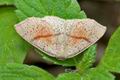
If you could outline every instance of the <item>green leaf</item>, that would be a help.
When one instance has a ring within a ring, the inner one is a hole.
[[[14,0],[0,0],[0,5],[13,5],[14,4]]]
[[[80,62],[81,60],[81,54],[78,55],[73,58],[70,58],[63,61],[64,60],[59,60],[44,53],[40,51],[36,50],[35,51],[41,55],[43,59],[50,62],[54,64],[65,66],[74,66]]]
[[[88,69],[88,73],[87,71],[83,76],[82,74],[81,80],[115,80],[115,76],[114,76],[110,73],[108,71],[97,68],[93,68],[89,70]]]
[[[92,46],[82,53],[72,58],[67,59],[63,61],[64,60],[59,60],[53,57],[47,55],[42,52],[36,50],[36,52],[37,52],[41,55],[44,60],[51,62],[58,65],[69,66],[76,66],[76,65],[81,69],[85,69],[91,66],[95,59],[96,54],[95,56],[96,48],[96,46],[94,45]],[[79,63],[79,67],[78,65]]]
[[[19,36],[18,35],[15,31],[14,28],[14,26],[18,20],[14,12],[15,8],[13,7],[4,7],[0,8],[0,63],[9,63],[7,62],[12,63],[14,62],[19,63],[23,63],[25,56],[26,55],[29,48],[28,44],[26,44],[26,42]]]
[[[33,16],[37,17],[41,17],[49,15],[50,17],[50,15],[53,16],[58,16],[62,18],[68,19],[75,18],[86,18],[86,16],[83,10],[82,12],[79,6],[79,5],[76,0],[15,0],[15,4],[17,8],[16,13],[20,20],[20,21],[26,19],[27,17],[31,17]]]
[[[69,72],[71,73],[64,73],[59,75],[56,79],[57,80],[82,80],[80,74],[73,72]]]
[[[110,73],[104,70],[96,69],[98,68],[92,68],[94,69],[90,69],[85,73],[81,75],[80,74],[76,72],[64,73],[59,75],[56,79],[57,80],[115,80],[115,77]]]
[[[85,70],[89,69],[93,64],[95,62],[96,58],[96,45],[94,45],[90,47],[85,53],[82,59],[79,63],[80,64],[76,64],[78,65],[76,66],[78,70],[81,74],[85,72]]]
[[[112,36],[113,37],[111,37],[106,50],[104,55],[99,65],[100,68],[103,68],[108,70],[112,72],[119,72],[120,74],[120,27],[119,27]]]
[[[11,63],[7,63],[9,64],[0,64],[0,80],[54,80],[54,77],[49,73],[40,68],[34,66],[30,66],[21,64]]]

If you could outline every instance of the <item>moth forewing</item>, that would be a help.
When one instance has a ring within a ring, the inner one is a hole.
[[[102,37],[106,30],[106,27],[101,25],[97,22],[95,20],[89,19],[73,19],[65,20],[61,18],[53,16],[45,16],[47,17],[40,18],[32,17],[25,20],[15,25],[15,28],[18,34],[35,47],[44,52],[48,55],[55,57],[59,59],[65,59],[73,57],[82,52],[86,49],[93,44]]]
[[[32,39],[32,36],[34,32],[33,33],[34,29],[33,31],[34,27],[38,24],[36,24],[38,20],[37,18],[33,17],[26,19],[23,21],[15,25],[15,28],[18,34],[26,40],[29,41]]]

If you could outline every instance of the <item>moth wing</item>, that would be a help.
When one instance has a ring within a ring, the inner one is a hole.
[[[80,53],[86,49],[93,44],[102,37],[106,30],[106,27],[101,25],[94,20],[90,19],[81,19],[65,20],[58,17],[49,16],[42,18],[38,18],[32,17],[25,20],[21,22],[16,25],[15,24],[15,28],[18,34],[31,44],[40,50],[51,56],[56,57],[60,59],[63,59],[70,58]]]
[[[71,20],[67,20],[66,23],[67,24],[66,27],[66,33],[68,37],[68,43],[67,43],[68,45],[66,49],[67,51],[65,57],[70,58],[82,52],[86,49],[92,45],[101,38],[104,34],[106,30],[106,27],[100,24],[94,20],[92,19],[75,19]]]
[[[56,39],[55,35],[60,33],[61,32],[59,28],[62,27],[64,20],[57,17],[53,17],[47,16],[48,17],[40,18],[32,17],[25,20],[15,25],[16,32],[27,41],[34,46],[40,50],[51,56],[55,56],[54,57],[58,54],[54,52],[54,50],[55,46],[52,44],[55,44],[57,40]]]

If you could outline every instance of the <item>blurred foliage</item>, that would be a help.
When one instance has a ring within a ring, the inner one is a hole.
[[[39,17],[43,17],[48,15],[51,16],[58,16],[62,18],[68,19],[77,18],[81,18],[79,19],[84,18],[86,18],[86,16],[84,12],[84,11],[81,10],[79,6],[79,5],[76,0],[15,0],[15,4],[17,8],[16,13],[20,20],[23,20],[27,18],[28,17],[33,17],[31,16]]]
[[[112,74],[104,70],[97,69],[96,67],[96,69],[92,68],[94,69],[89,69],[88,71],[81,75],[81,74],[74,72],[64,73],[59,75],[56,79],[57,80],[114,80],[115,78]]]
[[[112,36],[109,41],[108,46],[105,52],[105,54],[102,59],[100,64],[98,65],[101,67],[105,66],[104,67],[104,68],[109,70],[111,72],[116,72],[120,73],[120,41],[119,43],[120,39],[120,26],[117,30]]]
[[[16,9],[13,7],[1,7],[0,10],[0,63],[8,63],[8,62],[12,63],[14,62],[19,63],[23,63],[25,57],[28,51],[28,44],[26,44],[26,42],[19,36],[18,35],[14,29],[14,26],[18,21],[17,15],[16,17],[14,10]]]
[[[0,5],[13,5],[14,4],[14,0],[0,0]]]
[[[7,63],[9,64],[1,64],[0,67],[0,80],[54,80],[54,77],[49,73],[45,71],[44,70],[34,66],[30,66],[21,64],[11,63]]]
[[[71,72],[69,73],[64,73],[59,75],[56,79],[57,80],[81,80],[80,74],[76,73],[72,72],[74,73]]]

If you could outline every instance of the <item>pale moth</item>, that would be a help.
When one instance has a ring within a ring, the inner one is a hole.
[[[92,19],[68,19],[66,20],[58,17],[52,16],[47,16],[42,18],[32,17],[28,18],[25,20],[15,25],[15,28],[18,34],[28,42],[38,49],[42,51],[48,55],[54,57],[58,58],[59,59],[65,59],[73,57],[79,54],[95,43],[97,41],[103,36],[106,30],[106,27],[100,24],[94,20]]]

